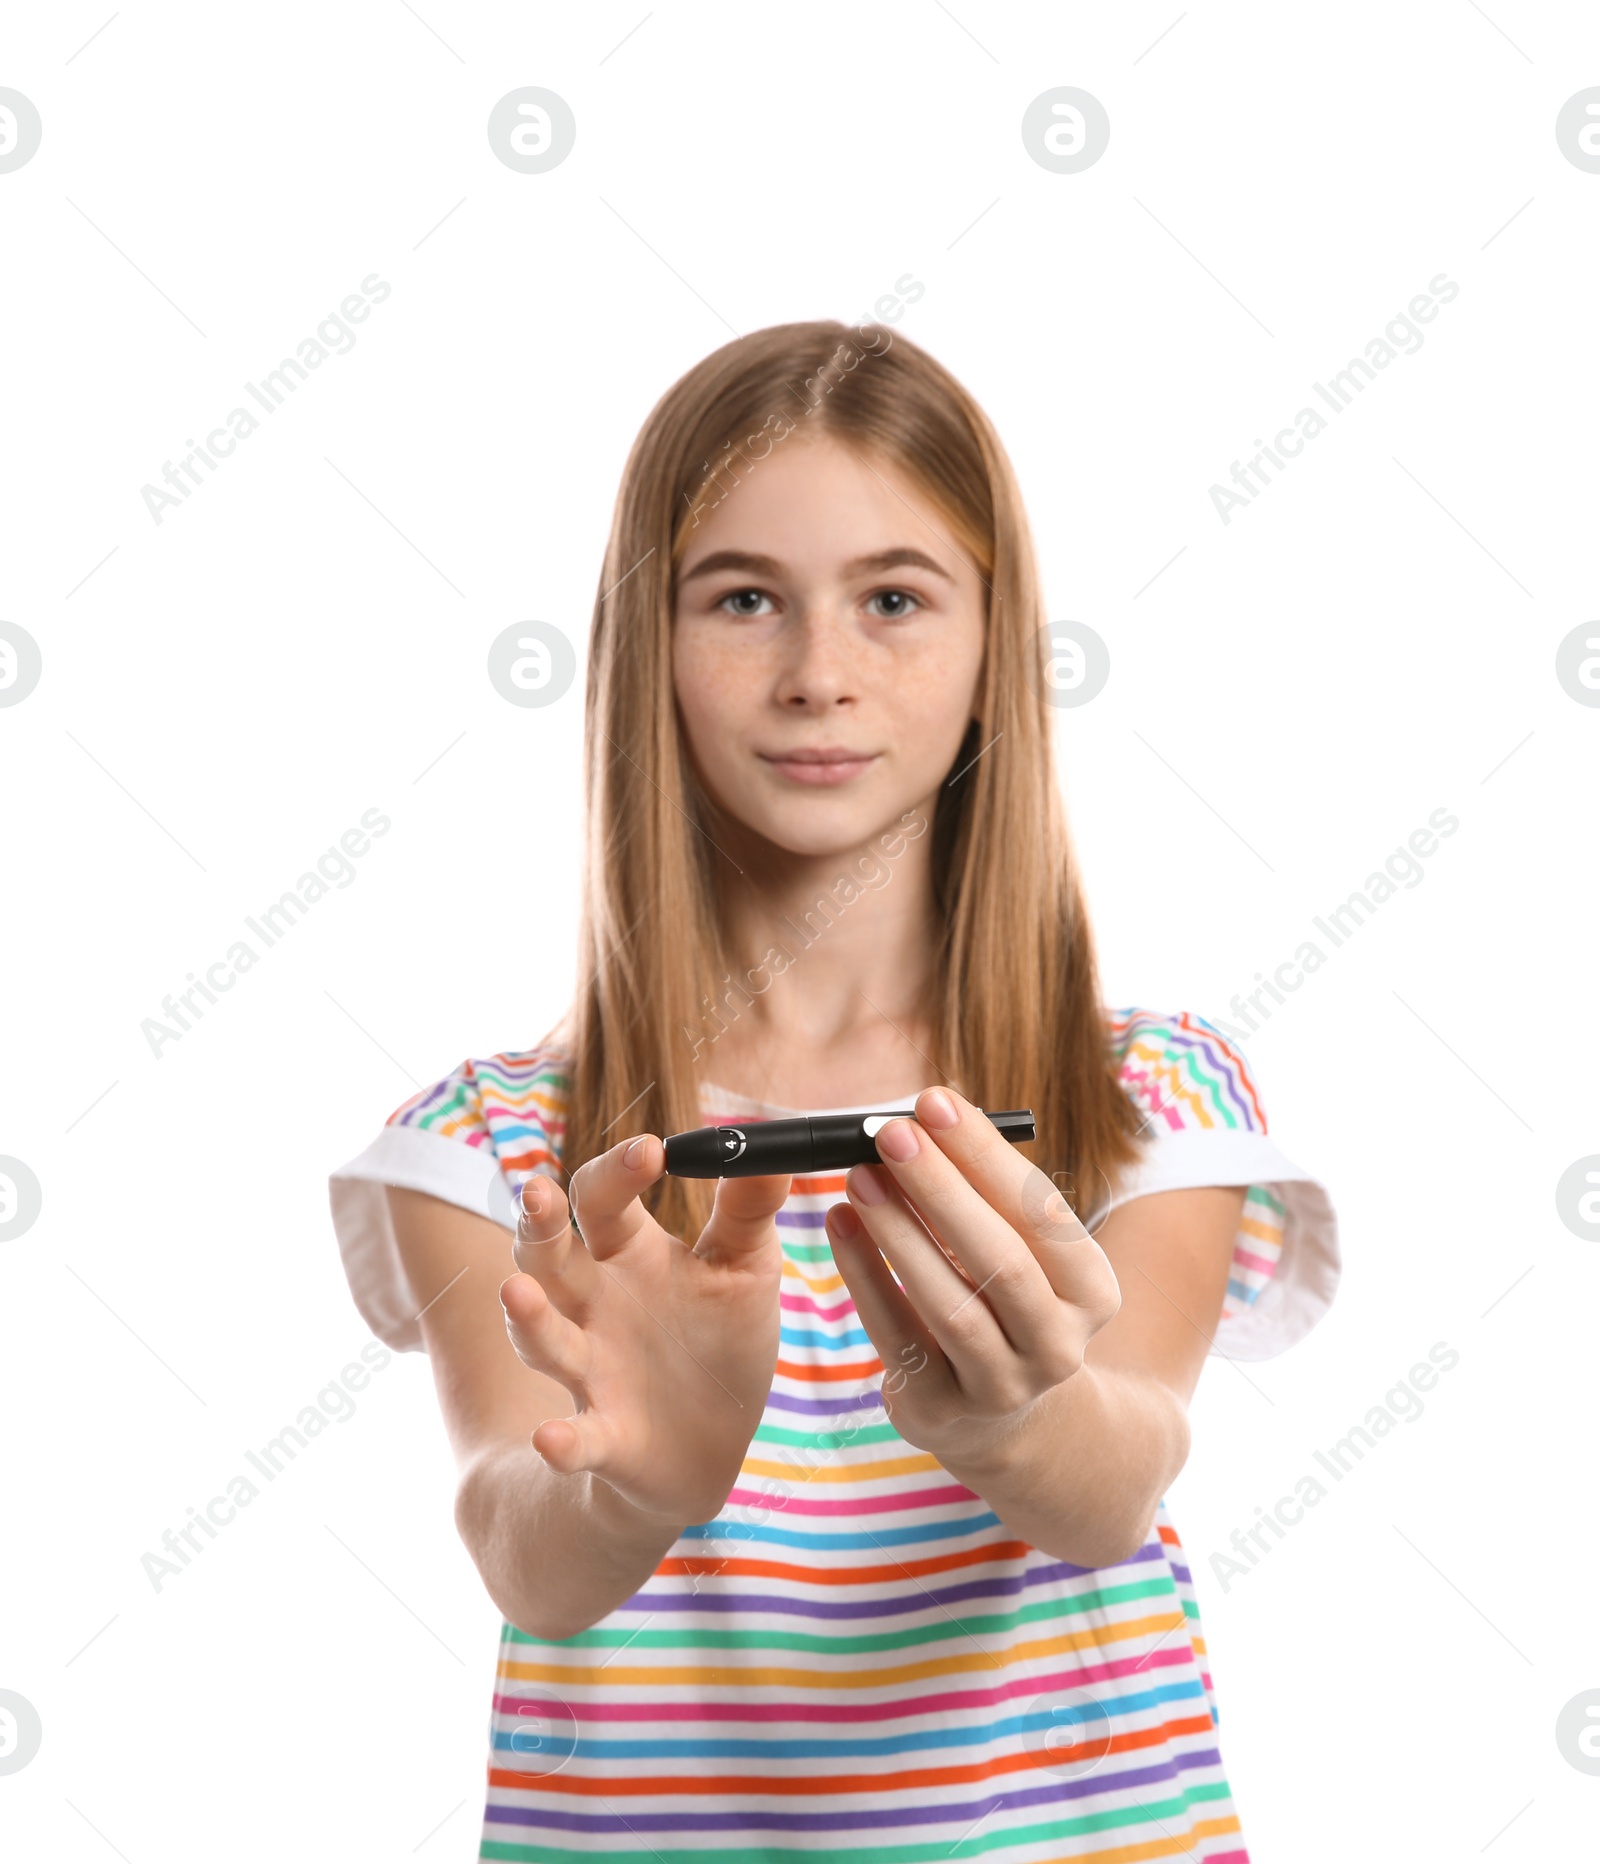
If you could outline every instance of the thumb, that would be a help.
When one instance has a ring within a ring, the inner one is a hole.
[[[695,1253],[707,1260],[732,1263],[755,1256],[765,1246],[778,1240],[774,1218],[789,1196],[792,1179],[790,1173],[724,1179],[718,1181],[713,1212],[695,1247]]]

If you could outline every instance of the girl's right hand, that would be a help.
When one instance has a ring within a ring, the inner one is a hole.
[[[499,1288],[511,1344],[525,1365],[558,1381],[572,1396],[576,1414],[544,1421],[530,1439],[547,1463],[562,1474],[591,1473],[646,1515],[683,1525],[711,1520],[725,1504],[762,1414],[774,1375],[779,1337],[781,1250],[774,1218],[790,1191],[789,1175],[719,1180],[713,1214],[693,1248],[666,1231],[645,1210],[638,1196],[666,1171],[660,1138],[645,1134],[587,1162],[572,1176],[572,1202],[552,1179],[537,1175],[524,1182],[514,1256],[519,1271]]]

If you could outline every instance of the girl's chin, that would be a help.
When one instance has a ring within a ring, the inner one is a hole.
[[[745,830],[776,857],[819,863],[838,860],[841,878],[848,874],[869,844],[888,835],[905,832],[905,817],[911,811],[894,812],[885,819],[881,806],[855,809],[828,809],[823,820],[815,808],[780,809],[762,813],[753,820],[743,813],[739,818]]]

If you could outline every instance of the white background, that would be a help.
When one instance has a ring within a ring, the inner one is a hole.
[[[1222,1711],[1221,1744],[1254,1861],[1577,1856],[1600,1824],[1600,1785],[1557,1753],[1557,1711],[1600,1680],[1591,1344],[1600,1254],[1557,1219],[1556,1180],[1600,1144],[1593,989],[1597,711],[1557,684],[1556,645],[1593,615],[1599,181],[1561,156],[1555,112],[1600,77],[1600,14],[1576,4],[1022,6],[552,7],[125,5],[15,10],[0,72],[43,116],[40,153],[0,181],[5,379],[3,614],[40,642],[43,681],[1,720],[0,1148],[38,1173],[44,1213],[0,1252],[0,1378],[6,1494],[0,1680],[42,1715],[38,1758],[0,1783],[0,1843],[19,1860],[474,1857],[498,1619],[451,1525],[453,1475],[424,1357],[405,1356],[159,1593],[140,1557],[218,1493],[363,1344],[327,1218],[326,1179],[420,1083],[543,1033],[568,1001],[574,943],[582,684],[549,710],[514,709],[488,683],[487,643],[518,619],[553,622],[583,647],[619,470],[639,422],[676,376],[734,333],[807,316],[858,317],[908,272],[926,287],[899,324],[975,391],[1011,450],[1040,544],[1052,616],[1088,622],[1111,648],[1109,686],[1058,720],[1062,771],[1113,1002],[1220,1016],[1441,806],[1460,830],[1246,1045],[1278,1143],[1331,1188],[1348,1266],[1335,1310],[1288,1356],[1247,1368],[1211,1361],[1194,1405],[1195,1453],[1168,1500],[1194,1566]],[[374,805],[394,822],[356,871],[159,1061],[140,1024]],[[139,494],[375,270],[393,295],[218,472],[157,526]],[[1442,271],[1460,294],[1283,476],[1224,526],[1207,495]],[[1440,1340],[1461,1355],[1426,1404],[1226,1592],[1209,1563]],[[496,161],[484,130],[495,100],[529,83],[559,92],[579,124],[573,155],[541,176]],[[1110,112],[1109,151],[1081,175],[1048,173],[1022,146],[1024,107],[1061,83],[1089,89]]]

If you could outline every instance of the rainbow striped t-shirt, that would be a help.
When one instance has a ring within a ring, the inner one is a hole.
[[[1144,1546],[1115,1568],[1086,1570],[1015,1539],[983,1500],[899,1436],[883,1411],[881,1365],[832,1260],[822,1216],[843,1194],[843,1173],[798,1177],[777,1219],[783,1249],[780,1350],[769,1398],[735,1486],[715,1520],[686,1528],[640,1591],[587,1631],[554,1641],[502,1626],[480,1858],[557,1864],[598,1855],[640,1864],[747,1864],[825,1854],[833,1864],[1048,1864],[1124,1864],[1169,1858],[1247,1864],[1245,1844],[1217,1745],[1218,1716],[1190,1570],[1163,1500]],[[1339,1278],[1337,1223],[1323,1186],[1277,1151],[1244,1057],[1202,1017],[1108,1010],[1123,1085],[1146,1115],[1144,1157],[1115,1200],[1198,1185],[1248,1185],[1215,1353],[1254,1360],[1284,1351],[1328,1309]],[[513,1225],[515,1194],[528,1175],[560,1166],[568,1063],[551,1048],[534,1048],[469,1061],[398,1108],[370,1147],[331,1179],[335,1227],[354,1299],[376,1334],[399,1351],[423,1345],[388,1221],[384,1184],[407,1185]],[[751,1100],[706,1086],[706,1123],[810,1112]]]

